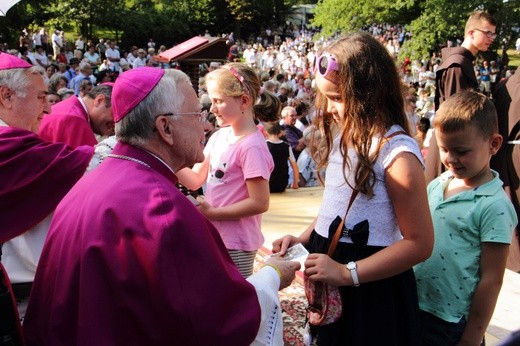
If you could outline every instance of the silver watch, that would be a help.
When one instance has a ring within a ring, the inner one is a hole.
[[[354,262],[352,261],[346,264],[346,268],[350,271],[353,283],[354,286],[356,287],[360,286],[360,284],[357,272],[357,264]]]

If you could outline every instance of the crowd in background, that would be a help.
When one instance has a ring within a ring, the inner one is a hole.
[[[462,337],[482,340],[502,281],[512,229],[517,221],[497,176],[488,163],[503,143],[495,125],[496,109],[489,98],[473,90],[448,100],[450,88],[438,82],[450,54],[434,52],[428,60],[397,62],[402,43],[413,38],[402,26],[383,24],[369,26],[362,32],[329,41],[316,32],[293,26],[263,29],[245,40],[235,39],[233,32],[225,35],[229,49],[227,57],[199,64],[198,100],[188,77],[175,69],[183,69],[182,62],[163,63],[156,57],[167,49],[150,39],[143,47],[132,46],[126,51],[114,40],[67,39],[64,32],[56,29],[51,36],[42,29],[32,34],[24,30],[20,35],[19,48],[8,52],[25,61],[8,61],[7,69],[23,68],[33,72],[42,89],[38,97],[44,108],[39,116],[39,139],[69,144],[82,137],[98,150],[104,143],[109,149],[107,168],[131,164],[137,177],[144,168],[152,168],[154,157],[168,167],[164,176],[174,173],[178,182],[191,189],[205,189],[205,198],[191,201],[206,218],[214,223],[231,258],[244,278],[251,276],[256,253],[263,242],[260,217],[269,207],[269,193],[322,184],[323,174],[317,170],[326,166],[327,179],[322,207],[315,221],[298,238],[290,234],[273,242],[273,252],[283,255],[287,248],[300,243],[310,250],[304,275],[342,288],[343,306],[351,308],[362,294],[366,299],[332,329],[313,330],[323,344],[343,343],[350,337],[344,326],[354,326],[355,340],[367,340],[366,329],[356,327],[373,323],[380,325],[390,316],[405,327],[387,326],[383,332],[369,337],[391,339],[418,339],[417,297],[412,266],[425,261],[432,254],[433,240],[447,237],[442,226],[445,214],[433,213],[434,226],[430,222],[428,203],[457,201],[459,193],[479,194],[492,185],[503,206],[491,202],[490,212],[471,211],[495,227],[477,226],[489,234],[499,224],[500,237],[484,240],[475,232],[475,243],[499,243],[468,251],[473,281],[467,285],[452,285],[466,294],[459,308],[465,311],[459,322],[458,311],[435,316],[444,322],[467,325]],[[512,74],[506,53],[494,61],[465,56],[470,74],[478,77],[473,87],[501,103],[498,82]],[[32,291],[32,278],[13,283],[14,296],[21,302],[33,296],[25,326],[29,339],[34,336],[55,287],[49,290],[41,273]],[[488,18],[474,23],[469,19],[464,41],[447,41],[446,47],[462,46],[473,57],[486,50],[495,38],[496,23]],[[51,249],[55,231],[68,238],[69,232],[60,231],[63,219],[74,230],[75,218],[58,206],[51,229],[40,268],[49,269],[47,259],[61,251]],[[184,78],[181,91],[187,95],[180,107],[159,104],[179,95],[178,88],[151,95],[161,79],[178,74]],[[423,170],[429,166],[422,158],[441,158],[450,172],[433,181],[427,197]],[[144,117],[134,117],[134,111],[152,121],[148,135],[155,139],[140,149],[125,126],[141,129]],[[324,256],[337,221],[338,237],[343,226],[352,243],[343,241],[338,258]],[[424,281],[421,309],[431,314],[433,278],[417,279],[418,288]],[[461,116],[469,119],[463,129],[449,129],[441,122],[454,117],[458,104],[468,105]],[[167,162],[153,151],[156,138],[163,138]],[[90,185],[89,175],[79,189],[88,196],[102,197]],[[176,162],[175,154],[196,149],[197,158]],[[425,275],[444,266],[434,254]],[[479,105],[488,116],[478,127],[472,121],[481,113],[472,106]],[[314,135],[322,136],[328,145],[313,151]],[[98,203],[92,203],[91,217],[80,216],[80,220],[96,219]],[[446,177],[453,182],[445,196],[440,184]],[[436,133],[429,146],[430,128],[435,111]],[[447,265],[464,266],[457,252]],[[82,214],[84,210],[71,199],[63,202]],[[154,108],[135,106],[135,99],[153,104]],[[171,123],[185,120],[187,133]],[[339,221],[344,202],[350,198],[343,221]],[[439,107],[439,90],[447,100]],[[271,265],[280,280],[284,277],[278,268]],[[17,113],[15,108],[4,107],[9,115]],[[89,234],[92,226],[85,222],[83,230]],[[443,281],[455,282],[451,276],[443,274]],[[449,216],[460,221],[456,209]],[[109,223],[102,222],[97,229],[104,230]],[[3,53],[0,58],[20,60]],[[55,257],[52,264],[61,268],[60,261]],[[34,71],[33,66],[40,70],[45,81]],[[379,282],[376,290],[366,283]],[[381,138],[376,148],[373,134]],[[473,247],[462,235],[461,243]],[[143,148],[151,157],[137,153]],[[442,149],[440,156],[435,153],[435,146]],[[347,213],[357,197],[357,206]],[[338,271],[350,273],[347,280]],[[398,301],[402,311],[392,307]],[[439,320],[427,324],[437,326]]]
[[[144,66],[163,68],[180,68],[177,63],[168,64],[153,58],[167,49],[165,45],[157,45],[152,38],[140,47],[134,45],[124,49],[115,41],[102,38],[95,42],[82,36],[71,37],[61,30],[56,30],[50,35],[44,27],[31,33],[24,29],[20,33],[18,49],[7,49],[8,52],[42,68],[42,73],[49,88],[48,100],[52,105],[73,95],[84,96],[97,84],[114,81],[121,72]],[[294,25],[262,28],[256,36],[252,34],[245,39],[235,38],[234,33],[215,35],[225,37],[229,48],[227,61],[242,61],[257,71],[265,89],[276,95],[284,107],[291,106],[298,111],[296,124],[299,129],[300,147],[303,142],[303,132],[312,122],[314,114],[315,84],[312,70],[316,51],[329,42],[319,32]],[[412,131],[426,156],[430,135],[430,120],[434,113],[435,71],[442,61],[441,53],[435,50],[429,59],[413,60],[406,58],[400,63],[397,58],[404,42],[413,38],[403,25],[374,24],[363,28],[381,42],[395,59],[402,79],[406,108]],[[474,63],[474,69],[482,92],[489,96],[501,79],[509,77],[515,71],[508,66],[509,59],[506,50],[492,62],[478,57]],[[209,104],[203,76],[223,64],[223,61],[209,61],[200,65],[199,95],[204,108],[209,109]],[[445,42],[447,47],[461,45],[461,40]],[[313,179],[312,185],[319,184],[319,179]],[[206,29],[204,36],[212,36]],[[279,122],[284,127],[284,118]]]

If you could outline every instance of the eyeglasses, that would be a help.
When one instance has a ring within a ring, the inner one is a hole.
[[[329,73],[332,71],[337,71],[339,70],[339,66],[336,61],[334,57],[328,53],[324,53],[318,57],[315,61],[314,66],[314,74],[318,73],[322,76],[324,77]]]
[[[207,111],[203,111],[201,112],[195,112],[177,113],[167,113],[161,114],[159,115],[170,116],[181,116],[186,115],[197,116],[199,121],[202,122],[206,121],[207,115]]]
[[[474,30],[478,31],[486,35],[486,37],[493,40],[497,37],[496,33],[494,33],[490,31],[486,31],[479,29],[475,28]]]

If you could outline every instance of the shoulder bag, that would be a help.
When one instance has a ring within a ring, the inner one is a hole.
[[[339,288],[320,281],[310,281],[307,276],[304,276],[304,283],[305,293],[308,301],[307,316],[308,322],[312,325],[326,325],[335,322],[341,317],[342,311],[342,301]],[[350,209],[358,193],[356,188],[352,194],[344,217],[341,221],[336,231],[327,251],[327,255],[332,258],[336,249],[339,239],[341,236],[345,220]]]

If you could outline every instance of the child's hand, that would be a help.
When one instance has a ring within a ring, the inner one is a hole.
[[[341,264],[335,261],[325,254],[310,253],[305,262],[305,267],[304,274],[311,280],[316,281],[320,281],[337,286],[343,286],[347,284],[345,274],[347,269]]]
[[[282,257],[285,255],[288,248],[298,243],[302,243],[300,239],[294,236],[290,235],[287,235],[283,237],[276,240],[272,243],[272,252],[275,253],[279,253]]]
[[[212,219],[214,208],[206,201],[201,197],[200,196],[196,198],[199,203],[198,207],[200,211],[204,216],[210,220]]]
[[[295,148],[295,150],[299,152],[303,151],[304,148],[305,150],[306,144],[301,141],[299,141]]]

